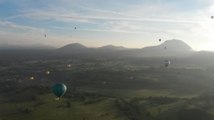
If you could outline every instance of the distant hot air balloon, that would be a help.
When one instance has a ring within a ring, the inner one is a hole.
[[[30,80],[34,80],[35,79],[32,75],[30,78]]]
[[[46,33],[45,35],[44,33],[44,37],[47,37]]]
[[[55,84],[52,88],[53,92],[57,97],[58,99],[64,95],[67,89],[66,85],[61,83],[59,83]]]
[[[75,26],[74,29],[77,29]]]
[[[50,71],[47,71],[45,72],[47,76],[48,75],[50,74]]]
[[[66,66],[70,68],[71,66],[71,64],[69,64]]]
[[[159,42],[161,42],[161,39],[159,39]]]
[[[167,67],[172,63],[168,60],[165,60],[164,63],[165,67]]]
[[[211,16],[211,19],[214,19],[214,16]]]

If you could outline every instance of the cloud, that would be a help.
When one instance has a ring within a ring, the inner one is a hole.
[[[36,19],[43,20],[51,19],[53,20],[67,22],[74,21],[79,22],[83,22],[94,23],[91,21],[94,21],[101,20],[105,22],[106,21],[124,21],[141,22],[155,22],[164,23],[162,22],[169,23],[183,23],[190,24],[205,23],[206,22],[210,23],[210,20],[206,20],[188,19],[173,19],[155,18],[148,18],[144,17],[140,18],[134,17],[136,18],[130,17],[118,17],[112,16],[114,17],[98,16],[85,16],[76,14],[72,15],[55,14],[50,12],[39,12],[41,13],[27,14],[14,16],[7,18],[9,19],[19,17],[24,17]]]
[[[52,7],[44,9],[29,9],[20,11],[20,14],[12,16],[5,18],[8,20],[12,19],[21,18],[22,17],[41,21],[44,20],[52,20],[64,22],[71,22],[96,23],[96,21],[104,21],[102,22],[111,21],[122,21],[143,22],[156,22],[163,23],[161,22],[170,23],[180,23],[193,24],[197,23],[210,22],[203,19],[196,19],[189,17],[187,19],[183,19],[187,17],[185,16],[181,16],[178,18],[176,17],[178,16],[173,13],[168,11],[169,10],[168,6],[164,6],[158,5],[154,4],[156,5],[150,5],[145,7],[132,6],[130,10],[125,10],[125,12],[121,12],[110,10],[101,9],[82,6],[77,6],[74,10],[68,9],[61,7]],[[171,18],[162,17],[166,15],[166,14],[171,16]],[[140,14],[141,12],[141,15],[137,15],[135,14]],[[155,13],[156,16],[152,15]]]
[[[93,15],[96,11],[96,13],[100,13],[105,15],[106,17],[106,14],[112,15],[116,15],[119,16],[117,15],[124,17],[133,17],[131,18],[135,17],[133,18],[138,17],[140,16],[137,16],[131,15],[124,13],[120,12],[111,10],[107,10],[101,9],[93,8],[82,6],[79,7],[86,10],[87,10],[91,12],[93,12]]]
[[[45,32],[44,31],[44,29],[32,27],[23,25],[19,25],[15,23],[7,21],[0,21],[0,26],[3,26],[7,28],[16,29],[28,31]]]

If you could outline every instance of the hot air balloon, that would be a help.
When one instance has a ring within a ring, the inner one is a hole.
[[[30,80],[34,80],[35,79],[32,75],[30,78]]]
[[[161,39],[159,39],[159,42],[161,42]]]
[[[71,66],[71,64],[69,64],[66,66],[70,68]]]
[[[165,60],[164,63],[165,67],[167,67],[172,63],[168,60]]]
[[[214,16],[211,16],[211,19],[214,19]]]
[[[55,84],[52,88],[53,92],[57,97],[58,99],[64,95],[67,89],[66,85],[61,83],[59,83]]]
[[[48,75],[50,74],[50,71],[47,71],[45,72],[47,76]]]

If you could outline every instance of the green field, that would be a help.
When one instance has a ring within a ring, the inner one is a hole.
[[[129,120],[203,120],[210,120],[214,119],[214,96],[213,92],[214,80],[213,82],[214,76],[212,69],[193,67],[189,68],[180,66],[179,67],[173,66],[166,68],[157,65],[153,66],[145,65],[138,63],[139,65],[133,64],[133,62],[123,62],[114,60],[102,61],[77,61],[73,62],[68,60],[48,60],[46,61],[24,61],[15,66],[12,64],[6,67],[1,67],[0,72],[1,77],[0,80],[1,85],[0,104],[0,120],[51,120]],[[68,89],[65,95],[60,100],[56,100],[51,90],[52,85],[59,82],[67,85]],[[48,76],[44,74],[45,70],[50,70],[51,74]],[[35,80],[29,80],[29,76],[35,75]],[[70,68],[65,67],[68,62],[72,67]]]

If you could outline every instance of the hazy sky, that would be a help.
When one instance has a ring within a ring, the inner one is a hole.
[[[19,44],[23,45],[38,44],[42,44],[60,47],[66,44],[71,43],[78,42],[91,47],[95,47],[110,44],[119,45],[131,48],[139,48],[150,45],[157,45],[161,43],[157,41],[160,37],[164,41],[172,38],[183,40],[196,50],[214,50],[214,19],[210,19],[212,15],[214,15],[214,0],[0,0],[0,44]],[[44,37],[46,33],[47,37]]]

